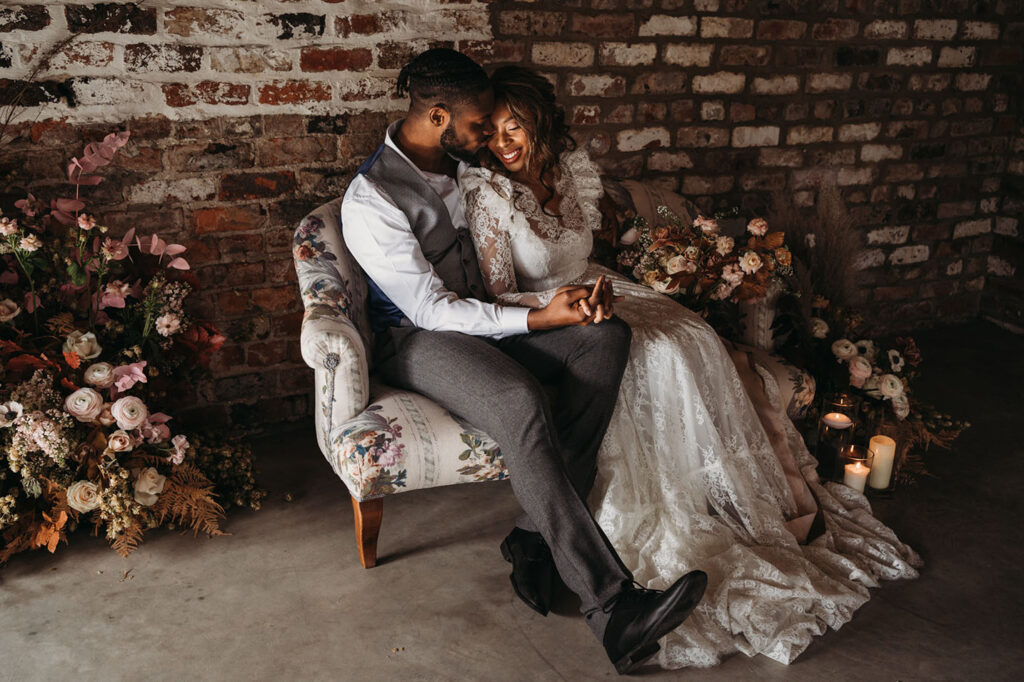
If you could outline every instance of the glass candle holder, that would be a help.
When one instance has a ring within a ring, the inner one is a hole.
[[[839,452],[852,442],[858,407],[857,399],[845,393],[827,395],[823,403],[819,421],[815,454],[818,461],[817,471],[821,480],[829,480],[835,478],[837,471],[836,465]]]
[[[864,493],[871,471],[873,459],[873,453],[863,446],[847,445],[839,453],[836,479],[845,485],[858,491]]]
[[[896,476],[896,454],[897,445],[895,440],[883,434],[877,434],[870,439],[868,448],[873,456],[872,470],[868,482],[869,490],[876,492],[891,492],[894,487]]]

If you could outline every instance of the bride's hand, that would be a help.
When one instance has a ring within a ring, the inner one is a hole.
[[[573,325],[585,326],[591,323],[596,317],[589,311],[589,306],[585,306],[586,298],[592,294],[590,288],[583,286],[560,287],[549,304],[543,308],[531,310],[528,315],[528,328],[531,330],[550,329]]]
[[[611,281],[602,274],[595,283],[587,299],[581,300],[579,304],[588,315],[593,315],[595,324],[614,316],[614,303],[624,299],[614,295]]]

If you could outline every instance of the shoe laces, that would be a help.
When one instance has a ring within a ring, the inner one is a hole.
[[[645,587],[634,579],[631,585],[627,586],[607,600],[601,608],[602,612],[610,614],[621,603],[627,604],[638,600],[650,594],[661,594],[662,590],[653,589]]]

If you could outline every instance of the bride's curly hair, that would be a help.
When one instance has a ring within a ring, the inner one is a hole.
[[[533,70],[518,66],[504,66],[495,70],[491,76],[491,80],[496,102],[504,102],[518,123],[528,135],[532,143],[524,156],[525,167],[528,173],[538,175],[544,188],[554,196],[554,188],[547,183],[546,176],[557,165],[559,157],[563,151],[576,149],[577,143],[569,133],[564,110],[556,101],[554,86],[547,79]],[[483,164],[495,170],[504,170],[499,160],[488,150],[483,156]]]

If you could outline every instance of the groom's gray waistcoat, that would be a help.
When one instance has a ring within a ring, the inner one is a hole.
[[[363,174],[405,214],[424,255],[448,290],[463,298],[486,299],[486,294],[471,235],[466,226],[455,227],[444,202],[432,187],[394,150],[384,143],[362,166],[357,173]],[[411,324],[408,320],[368,276],[369,294],[368,308],[371,326],[376,333],[390,327]]]

